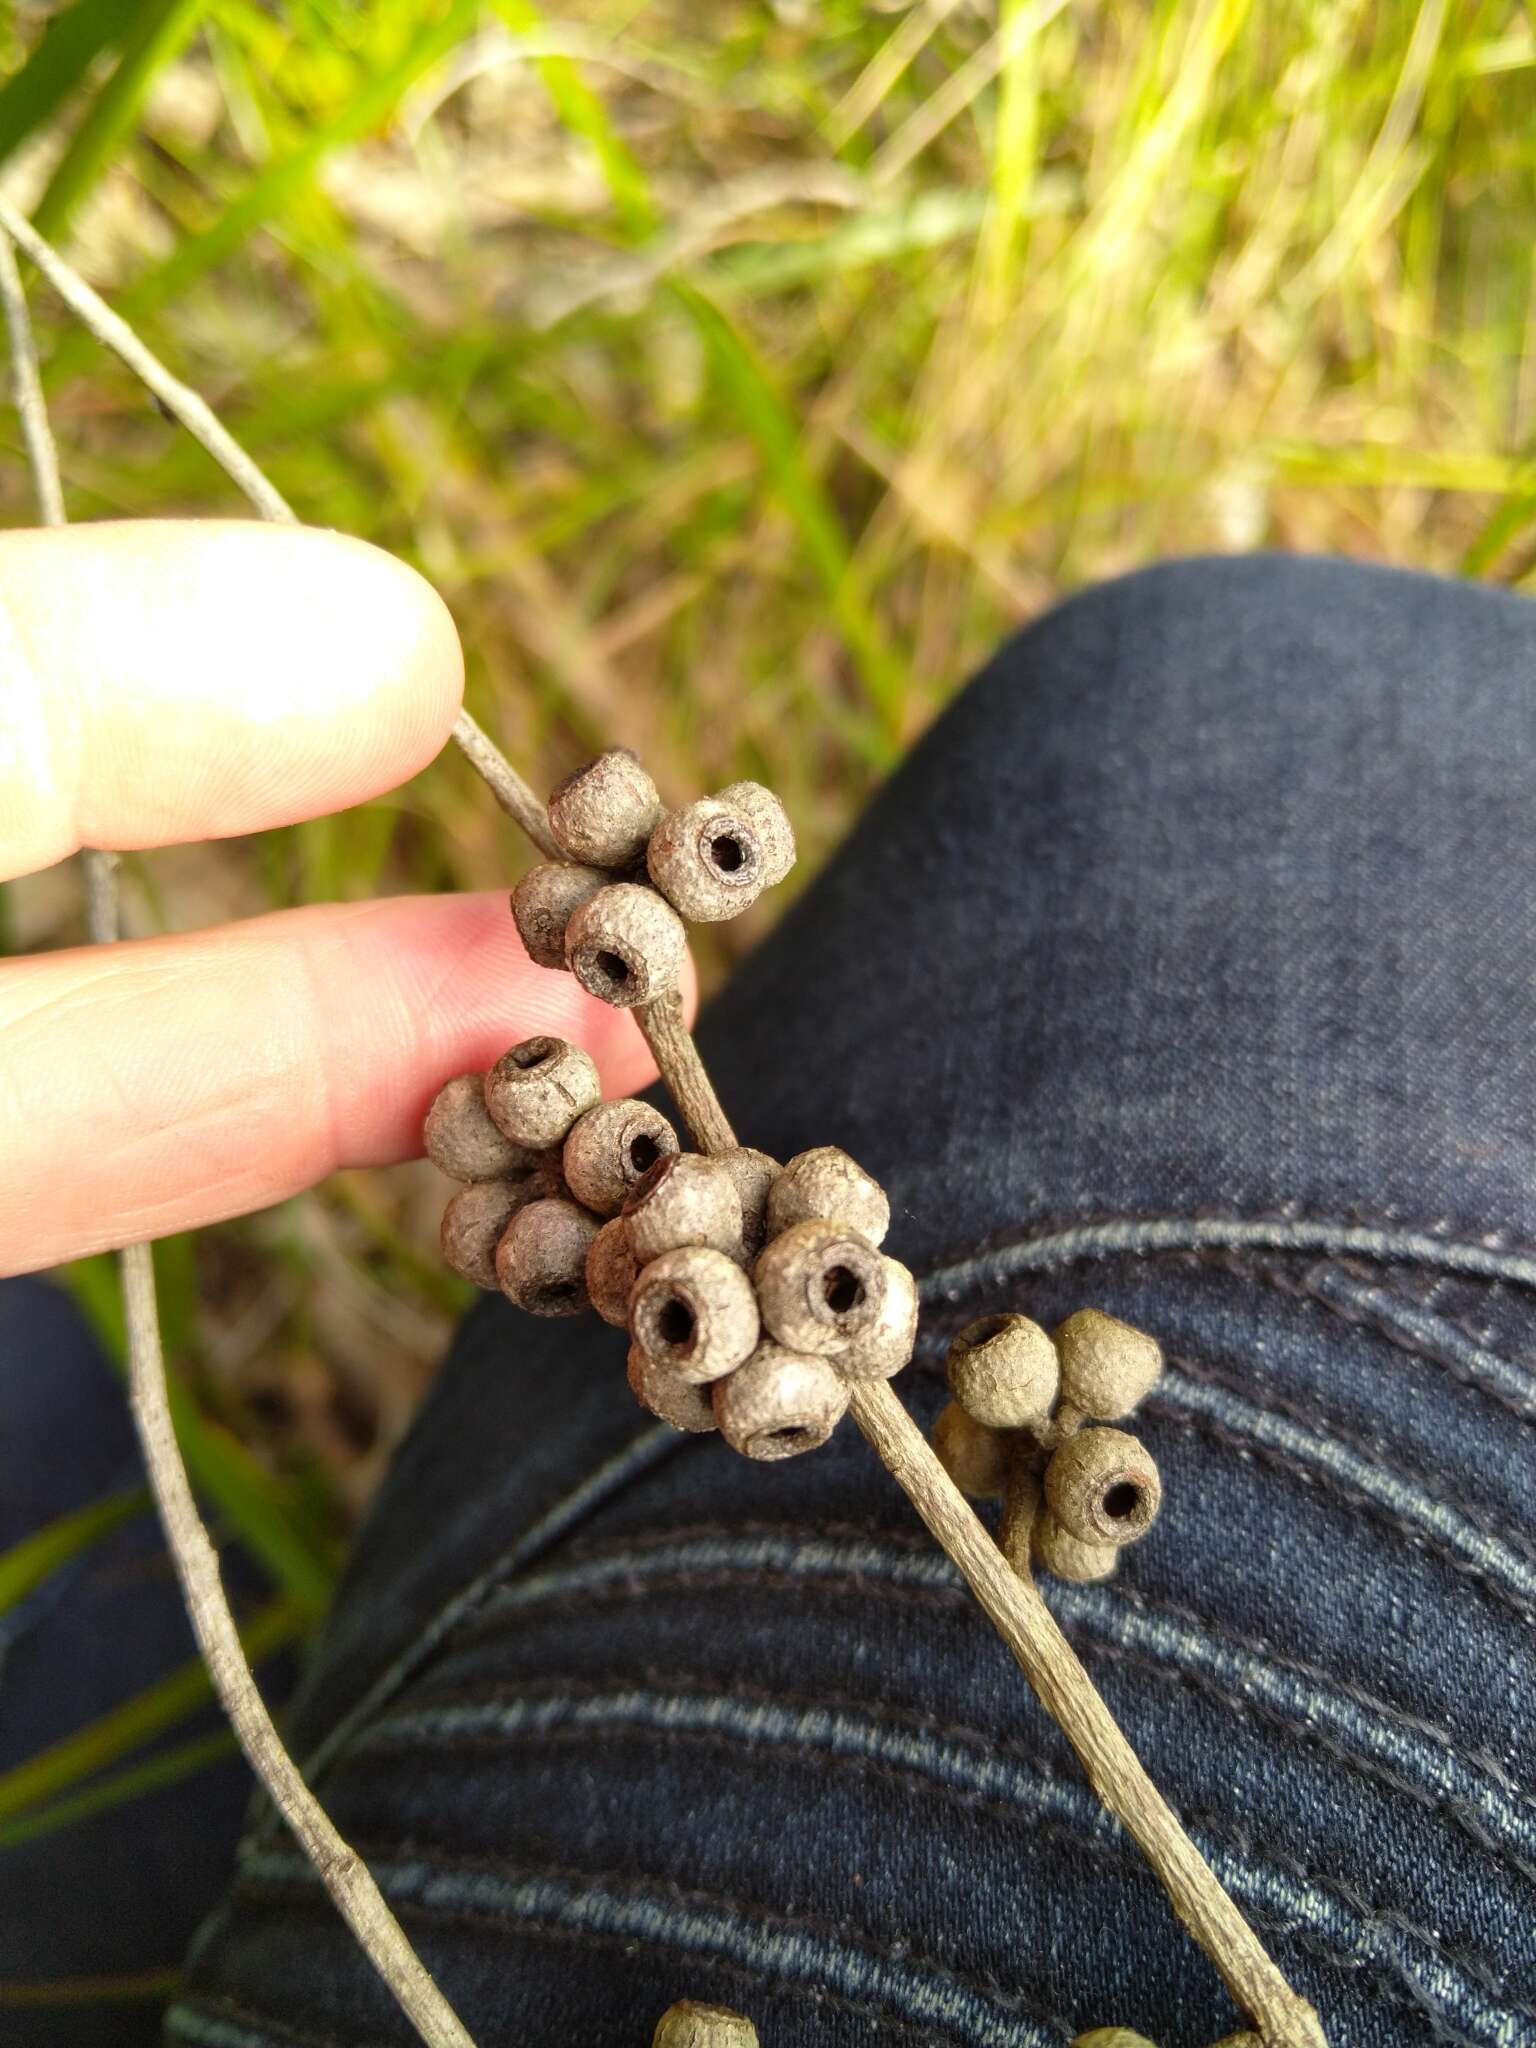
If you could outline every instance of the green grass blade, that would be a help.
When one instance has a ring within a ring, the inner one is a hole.
[[[72,211],[88,193],[134,123],[157,72],[177,57],[198,26],[206,0],[152,0],[141,9],[132,33],[124,38],[118,63],[77,128],[33,215],[38,231],[57,241]]]
[[[22,1846],[201,1773],[239,1752],[233,1732],[222,1729],[174,1747],[138,1765],[108,1775],[81,1792],[54,1801],[0,1825],[0,1850]]]
[[[248,236],[271,221],[304,192],[331,151],[358,139],[389,117],[413,83],[470,30],[479,12],[479,0],[455,0],[441,20],[423,27],[395,60],[366,81],[338,115],[318,126],[300,145],[272,163],[206,230],[185,240],[175,254],[122,300],[129,316],[166,303],[238,248]]]
[[[12,1609],[57,1569],[76,1558],[121,1525],[148,1510],[151,1504],[147,1489],[140,1487],[106,1496],[58,1518],[0,1554],[0,1617]]]
[[[67,1791],[200,1709],[212,1697],[212,1685],[201,1659],[195,1657],[82,1728],[0,1775],[0,1821],[6,1821]],[[295,1603],[282,1598],[263,1606],[240,1633],[251,1666],[302,1634],[305,1616]]]
[[[0,1983],[0,2009],[37,2009],[147,2001],[164,2002],[174,1995],[181,1982],[180,1967],[169,1966],[118,1975],[55,1980],[32,1983]]]
[[[50,21],[24,65],[0,88],[0,162],[50,121],[99,56],[132,30],[138,15],[149,10],[147,6],[134,7],[131,0],[80,0]]]

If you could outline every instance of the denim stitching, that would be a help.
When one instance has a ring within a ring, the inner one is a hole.
[[[765,1741],[829,1781],[847,1771],[910,1792],[913,1779],[938,1796],[1016,1827],[1042,1801],[1036,1780],[1055,1812],[1033,1812],[1032,1831],[1053,1833],[1094,1853],[1111,1848],[1118,1863],[1136,1865],[1119,1840],[1103,1843],[1104,1812],[1085,1788],[1011,1740],[952,1742],[940,1737],[932,1717],[873,1711],[867,1701],[772,1692],[748,1686],[714,1689],[690,1674],[648,1674],[647,1689],[560,1681],[407,1713],[371,1732],[369,1748],[427,1747],[437,1753],[500,1751],[508,1744],[598,1745],[615,1731],[663,1747],[703,1747],[744,1759]],[[1219,1815],[1192,1808],[1183,1817],[1194,1832],[1223,1847],[1230,1868],[1240,1858],[1250,1867],[1243,1876],[1262,1884],[1267,1866],[1336,1901],[1366,1925],[1395,1929],[1510,2010],[1536,2019],[1536,2006],[1513,1999],[1488,1959],[1450,1947],[1394,1898],[1379,1899],[1267,1845],[1257,1852],[1252,1837]]]
[[[580,1931],[627,1932],[631,1939],[665,1942],[669,1930],[682,1948],[722,1952],[766,1970],[773,1962],[789,1982],[814,1970],[821,1980],[839,1973],[851,1997],[862,1998],[869,1982],[883,1983],[883,1994],[917,2023],[966,2030],[951,2037],[984,2048],[1020,2048],[1019,2016],[1033,2025],[1030,2040],[1047,2048],[1040,2022],[1068,2036],[1071,2022],[988,1980],[969,1977],[941,1960],[903,1946],[875,1945],[857,1924],[811,1914],[778,1912],[733,1894],[694,1890],[621,1871],[579,1871],[451,1856],[412,1840],[407,1861],[390,1845],[366,1841],[355,1844],[398,1910],[435,1921],[498,1927],[543,1912]],[[296,1851],[278,1850],[263,1854],[239,1881],[247,1896],[313,1899],[317,1882],[309,1863]]]
[[[1436,1364],[1456,1383],[1477,1393],[1524,1425],[1536,1422],[1536,1382],[1528,1368],[1501,1352],[1465,1318],[1445,1316],[1407,1291],[1377,1284],[1340,1262],[1319,1262],[1296,1274],[1281,1265],[1245,1253],[1204,1253],[1194,1255],[1203,1263],[1242,1279],[1252,1280],[1353,1326],[1367,1329],[1404,1354]],[[1419,1333],[1392,1318],[1395,1309],[1437,1326]],[[1471,1346],[1471,1358],[1462,1347]]]
[[[1257,1388],[1250,1379],[1240,1379],[1219,1367],[1179,1354],[1167,1358],[1185,1380],[1230,1397],[1234,1414],[1223,1418],[1235,1422],[1240,1411],[1251,1411],[1286,1422],[1323,1445],[1341,1448],[1363,1465],[1381,1467],[1432,1505],[1446,1509],[1481,1533],[1536,1564],[1536,1538],[1525,1526],[1468,1504],[1459,1492],[1443,1489],[1434,1473],[1405,1459],[1401,1449],[1380,1432],[1354,1430],[1339,1421],[1315,1396],[1304,1406],[1273,1390]],[[1181,1398],[1165,1381],[1153,1399]]]
[[[1011,1267],[1033,1271],[1119,1253],[1141,1256],[1226,1245],[1299,1251],[1305,1249],[1377,1260],[1418,1262],[1433,1268],[1536,1288],[1536,1246],[1502,1231],[1490,1231],[1449,1218],[1425,1220],[1354,1206],[1346,1216],[1315,1216],[1294,1203],[1248,1212],[1212,1211],[1186,1215],[1128,1215],[1088,1202],[1077,1210],[1002,1229],[956,1253],[940,1255],[923,1273],[924,1286],[939,1294],[975,1269],[989,1267],[999,1277]]]
[[[1536,1844],[1536,1797],[1516,1782],[1496,1759],[1330,1672],[1277,1650],[1265,1637],[1249,1638],[1207,1623],[1190,1609],[1151,1601],[1126,1584],[1114,1589],[1056,1587],[1051,1597],[1064,1621],[1097,1633],[1086,1650],[1111,1654],[1104,1632],[1115,1631],[1117,1645],[1152,1671],[1251,1711],[1259,1710],[1303,1745],[1322,1746],[1347,1774],[1393,1783],[1407,1755],[1418,1763],[1421,1782],[1404,1786],[1422,1804],[1460,1826],[1480,1848],[1526,1871],[1520,1848]],[[685,1531],[674,1559],[713,1548],[723,1568],[708,1572],[621,1550],[611,1557],[605,1587],[602,1557],[544,1573],[505,1593],[503,1612],[518,1612],[578,1591],[588,1609],[607,1594],[617,1602],[723,1590],[738,1595],[746,1577],[754,1590],[829,1591],[911,1607],[969,1612],[969,1598],[944,1560],[904,1553],[904,1546],[863,1543],[850,1555],[829,1544],[809,1546],[792,1531],[780,1548],[801,1566],[774,1573],[765,1569],[764,1545],[710,1539],[701,1545]],[[1378,1754],[1367,1759],[1346,1745],[1348,1736],[1377,1746]],[[1283,1705],[1292,1679],[1298,1682],[1293,1715]],[[1217,1673],[1225,1671],[1242,1695],[1223,1687]],[[1321,1718],[1331,1721],[1333,1733],[1324,1735]],[[1447,1788],[1459,1779],[1460,1796]]]
[[[1250,1460],[1285,1475],[1309,1492],[1334,1499],[1390,1530],[1411,1548],[1441,1564],[1480,1589],[1526,1624],[1536,1626],[1536,1606],[1487,1566],[1376,1496],[1281,1447],[1226,1424],[1211,1412],[1178,1409],[1163,1393],[1148,1400],[1144,1412],[1155,1413],[1163,1424],[1190,1438],[1204,1438],[1239,1459]]]
[[[622,1912],[641,1893],[642,1918],[628,1918],[629,1929],[650,1943],[671,1919],[674,1926],[724,1905],[723,1939],[740,1939],[744,1934],[835,1939],[855,1947],[854,1961],[873,1960],[862,1930],[812,1915],[779,1914],[732,1895],[692,1892],[680,1886],[641,1880],[624,1871],[531,1873],[521,1878],[509,1875],[504,1864],[457,1856],[412,1840],[410,1862],[393,1862],[389,1845],[358,1844],[401,1912],[451,1924],[504,1923],[489,1916],[519,1913],[518,1893],[554,1885],[567,1891],[588,1925],[597,1913]],[[1269,1933],[1288,1936],[1334,1967],[1371,1986],[1375,2000],[1414,2015],[1435,2039],[1466,2048],[1521,2048],[1520,2038],[1506,2027],[1507,2012],[1487,2012],[1488,2030],[1465,2032],[1421,1983],[1409,1991],[1385,1978],[1374,1956],[1338,1953],[1312,1925],[1269,1905],[1250,1913],[1255,1925]],[[950,1986],[982,2007],[975,2019],[986,2031],[960,2037],[982,2048],[1020,2048],[1017,2020],[995,2021],[998,2013],[1037,2010],[993,1982],[963,1977],[938,1960],[902,1948],[898,1956],[878,1955],[892,1972],[909,1965],[932,1973],[908,1988],[922,1996]],[[250,1887],[254,1896],[314,1895],[314,1874],[300,1854],[285,1850],[265,1855]],[[1073,2023],[1053,2017],[1050,2023],[1069,2035]],[[656,1901],[658,1891],[673,1903],[670,1915]]]

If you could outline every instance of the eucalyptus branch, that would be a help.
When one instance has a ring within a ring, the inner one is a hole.
[[[133,1417],[148,1474],[198,1646],[221,1704],[253,1770],[289,1826],[348,1926],[428,2048],[475,2048],[470,2036],[416,1953],[367,1868],[331,1822],[285,1748],[249,1667],[225,1591],[216,1552],[199,1514],[178,1444],[170,1410],[151,1245],[142,1242],[122,1248],[119,1259]],[[0,293],[8,336],[14,386],[41,523],[54,528],[67,523],[56,452],[44,402],[32,326],[12,247],[14,234],[58,285],[52,253],[30,230],[16,236],[13,211],[0,200]],[[284,502],[191,392],[161,371],[159,379],[200,417],[199,439],[222,447],[248,476],[244,486],[269,518],[293,518]],[[121,936],[115,853],[86,852],[89,926],[93,942],[110,945]],[[79,287],[120,336],[110,344],[143,374],[119,339],[137,347],[125,326],[85,287]]]
[[[1011,1567],[885,1380],[854,1383],[849,1404],[858,1426],[968,1584],[1081,1761],[1095,1792],[1141,1847],[1183,1924],[1209,1955],[1237,2003],[1255,2020],[1265,2048],[1327,2048],[1316,2014],[1290,1987],[1150,1779],[1031,1580]],[[172,1538],[204,1656],[243,1742],[254,1704],[272,1747],[248,1753],[368,1953],[428,2042],[462,2044],[469,2039],[427,1976],[364,1868],[337,1836],[279,1743],[239,1652],[211,1550],[195,1509],[169,1424],[147,1247],[124,1253],[125,1298],[136,1349],[135,1406],[150,1468]],[[293,511],[196,394],[169,373],[87,283],[1,198],[0,226],[28,254],[87,328],[142,378],[267,519],[292,521]],[[725,1152],[735,1140],[673,992],[635,1008],[636,1021],[700,1151]],[[546,857],[561,857],[533,791],[467,713],[462,713],[453,736],[500,804]],[[111,878],[99,877],[105,902]]]

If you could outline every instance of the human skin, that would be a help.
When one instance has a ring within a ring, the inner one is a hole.
[[[655,1072],[633,1022],[526,959],[501,892],[308,906],[197,932],[8,961],[0,969],[0,1273],[13,1273],[268,1206],[338,1169],[414,1157],[427,1102],[450,1074],[488,1066],[514,1041],[541,1032],[572,1038],[592,1052],[610,1095],[642,1087]],[[384,552],[332,533],[237,523],[133,522],[0,534],[0,880],[35,871],[86,846],[124,850],[244,834],[334,812],[396,787],[428,764],[447,740],[462,698],[463,656],[447,607],[423,579]]]

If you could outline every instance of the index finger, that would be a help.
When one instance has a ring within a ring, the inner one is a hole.
[[[365,543],[317,530],[238,523],[138,521],[0,534],[0,879],[49,864],[84,846],[124,849],[245,833],[337,810],[401,783],[433,757],[449,734],[462,695],[463,669],[458,637],[442,600],[415,571]]]

